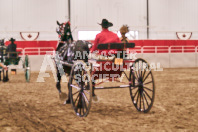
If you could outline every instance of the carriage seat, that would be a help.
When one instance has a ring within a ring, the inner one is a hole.
[[[108,43],[106,44],[98,44],[97,49],[100,50],[110,50],[117,49],[118,51],[122,51],[122,52],[127,48],[133,48],[135,47],[135,43]],[[115,56],[106,56],[92,53],[91,55],[90,53],[90,59],[98,60],[99,61],[103,61],[108,60],[106,61],[115,60],[113,59],[119,55],[115,54]]]

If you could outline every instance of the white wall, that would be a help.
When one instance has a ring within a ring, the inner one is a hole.
[[[79,0],[72,0],[71,4],[72,4],[72,12],[71,16],[72,20],[72,25],[73,29],[76,28],[74,32],[75,39],[77,36],[77,32],[80,30],[100,30],[100,26],[96,23],[101,22],[102,18],[106,18],[114,24],[112,30],[118,30],[124,24],[128,24],[131,30],[139,30],[139,39],[147,39],[146,25],[147,21],[146,10],[146,0]],[[176,32],[193,32],[192,39],[198,39],[198,0],[149,0],[149,12],[150,34],[150,39],[177,39]]]
[[[7,38],[7,39],[13,36],[14,37],[19,40],[21,39],[19,32],[33,31],[40,32],[39,40],[54,40],[58,39],[57,35],[55,31],[56,27],[56,20],[58,20],[61,22],[68,20],[68,4],[67,0],[0,0],[0,38]]]
[[[56,19],[62,22],[68,20],[68,0],[0,0],[0,38],[9,38],[12,36],[18,39],[21,39],[19,33],[19,32],[24,31],[39,31],[40,35],[39,40],[53,40],[58,39],[55,31],[56,25]],[[147,39],[146,30],[146,0],[71,0],[71,21],[74,38],[77,39],[77,35],[78,31],[83,30],[101,30],[99,25],[96,23],[100,23],[103,18],[106,18],[115,25],[110,29],[116,31],[124,24],[128,24],[131,30],[139,30],[139,39]],[[150,39],[177,39],[175,32],[188,31],[193,32],[192,39],[198,39],[198,0],[149,0],[149,5],[150,13],[149,11],[150,21]]]
[[[105,18],[107,19],[115,25],[111,28],[111,30],[118,31],[123,24],[125,24],[129,25],[130,29],[133,30],[138,30],[139,32],[139,38],[143,40],[146,36],[146,4],[145,0],[71,0],[71,20],[72,28],[75,29],[73,33],[75,38],[77,38],[77,33],[78,31],[87,30],[85,31],[94,30],[101,30],[101,26],[98,25],[98,23],[101,23],[102,19]]]
[[[149,0],[150,4],[149,5],[150,11],[149,16],[150,14],[150,38],[153,39],[177,39],[176,34],[176,32],[193,32],[191,39],[198,39],[198,0]]]

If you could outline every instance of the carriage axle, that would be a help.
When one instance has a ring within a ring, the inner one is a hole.
[[[108,87],[95,87],[95,89],[112,89],[121,88],[119,89],[125,88],[129,88],[130,85],[119,85],[121,86]]]

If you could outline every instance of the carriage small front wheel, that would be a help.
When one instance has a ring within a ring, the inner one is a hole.
[[[87,65],[87,64],[82,61],[77,61],[73,66],[70,74],[69,85],[68,84],[69,88],[70,98],[72,106],[77,116],[84,117],[86,117],[87,116],[89,112],[91,107],[92,97],[92,83],[90,73],[90,71]]]
[[[154,78],[149,64],[143,59],[136,59],[130,69],[130,78],[129,76],[130,82],[130,88],[129,86],[130,94],[131,98],[134,105],[138,111],[146,113],[149,112],[153,104],[155,95],[155,87]]]

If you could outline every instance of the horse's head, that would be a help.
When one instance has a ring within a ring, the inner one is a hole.
[[[70,22],[69,21],[65,23],[59,23],[57,20],[57,25],[59,26],[56,30],[56,31],[60,36],[61,41],[65,41],[68,42],[68,43],[73,41],[73,39],[70,27]]]

